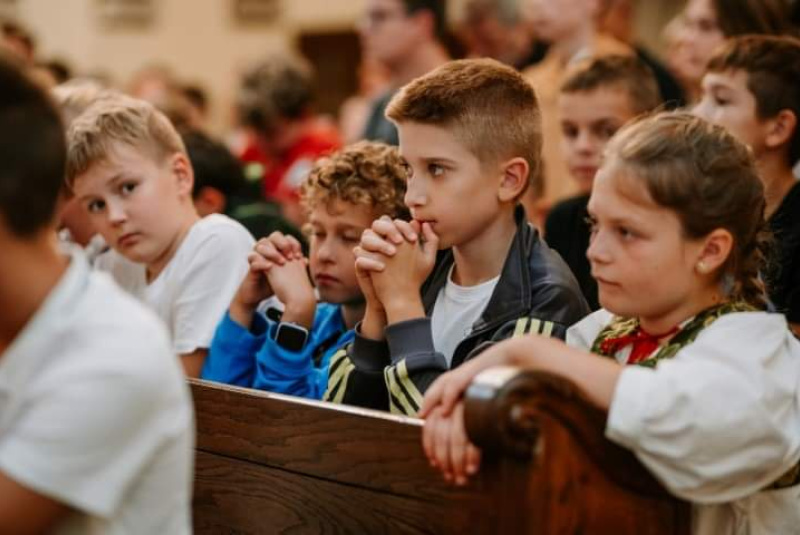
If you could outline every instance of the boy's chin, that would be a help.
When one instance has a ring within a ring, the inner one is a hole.
[[[322,302],[338,305],[359,305],[365,302],[364,296],[359,291],[351,292],[347,292],[340,290],[329,289],[318,287],[317,288],[320,300]]]

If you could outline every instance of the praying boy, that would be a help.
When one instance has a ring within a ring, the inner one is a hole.
[[[437,376],[474,357],[494,341],[529,333],[563,337],[567,328],[589,312],[575,279],[558,254],[549,249],[529,223],[519,201],[540,164],[542,143],[537,100],[533,89],[516,71],[493,60],[464,60],[449,63],[406,85],[391,101],[386,114],[397,126],[407,177],[406,203],[414,220],[410,223],[382,217],[365,232],[356,251],[357,275],[367,302],[365,316],[357,329],[354,343],[332,359],[326,399],[415,415],[425,390]]]
[[[217,330],[202,375],[205,379],[316,399],[321,398],[328,383],[328,366],[333,354],[353,340],[353,327],[363,318],[365,306],[364,298],[356,278],[354,248],[364,231],[380,216],[406,217],[407,211],[403,203],[405,188],[404,171],[396,148],[380,143],[362,141],[318,161],[301,188],[301,198],[307,213],[310,251],[308,260],[302,255],[300,244],[290,236],[277,232],[259,241],[248,257],[250,269]],[[258,311],[259,304],[274,295],[285,307],[280,316],[274,308],[265,313]]]

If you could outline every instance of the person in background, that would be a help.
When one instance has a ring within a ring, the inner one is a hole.
[[[446,0],[367,0],[363,18],[359,26],[362,49],[365,55],[373,58],[387,69],[389,74],[389,89],[373,102],[362,138],[398,145],[397,129],[385,116],[386,107],[397,90],[414,79],[445,63],[450,59],[444,45],[446,25]]]
[[[264,200],[259,191],[251,192],[245,177],[241,162],[231,153],[225,145],[214,140],[202,132],[192,131],[182,133],[182,138],[192,165],[195,177],[192,195],[198,214],[202,217],[217,213],[222,213],[242,224],[256,240],[265,237],[277,231],[285,235],[293,236],[302,245],[304,252],[307,248],[306,239],[302,232],[283,218],[278,205]]]
[[[569,71],[562,87],[558,102],[558,108],[561,124],[562,153],[572,178],[578,185],[579,194],[556,204],[548,215],[545,225],[545,238],[548,244],[560,254],[575,275],[592,310],[598,310],[597,283],[591,275],[591,269],[586,254],[590,241],[587,207],[595,175],[602,161],[605,146],[618,129],[638,115],[655,109],[662,102],[653,72],[635,56],[611,56],[582,60]]]
[[[670,24],[668,34],[669,42],[667,58],[668,66],[681,82],[689,103],[696,103],[701,97],[701,81],[706,71],[710,59],[714,53],[728,38],[748,34],[781,35],[794,33],[787,0],[687,0],[684,10],[674,24]]]
[[[694,113],[726,128],[752,149],[766,195],[766,215],[774,237],[770,260],[765,271],[768,294],[776,309],[785,314],[794,332],[800,337],[800,185],[793,173],[793,167],[800,157],[800,136],[798,122],[800,115],[800,42],[797,38],[766,36],[745,36],[729,40],[711,59],[702,83],[703,97],[694,109]]]
[[[263,170],[262,184],[264,197],[268,200],[275,200],[281,204],[284,217],[293,224],[299,227],[305,223],[305,216],[299,198],[299,187],[307,177],[316,159],[337,150],[341,145],[341,138],[334,124],[316,114],[313,109],[315,86],[314,74],[311,66],[304,58],[287,54],[272,54],[250,67],[242,77],[237,96],[237,106],[240,122],[248,131],[250,141],[239,157],[245,162],[260,162]]]

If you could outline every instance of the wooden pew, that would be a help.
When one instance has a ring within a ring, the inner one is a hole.
[[[200,534],[245,533],[419,533],[630,534],[645,535],[689,533],[689,505],[670,496],[628,452],[603,438],[605,414],[591,406],[568,382],[546,375],[509,369],[494,369],[482,374],[468,390],[465,409],[468,433],[486,452],[480,473],[465,489],[448,486],[428,464],[421,449],[419,420],[193,380],[191,386],[196,407],[198,432],[194,505],[195,532]]]

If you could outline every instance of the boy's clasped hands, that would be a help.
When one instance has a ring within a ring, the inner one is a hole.
[[[373,222],[372,226],[363,232],[360,244],[354,250],[358,282],[365,297],[367,306],[361,334],[371,339],[384,339],[383,330],[388,322],[392,324],[401,321],[426,317],[420,295],[420,288],[434,267],[439,240],[429,223],[409,222],[385,216]]]
[[[316,309],[316,297],[308,273],[308,260],[303,254],[301,245],[295,238],[276,231],[269,236],[258,241],[248,256],[249,270],[231,304],[230,310],[231,318],[239,324],[249,328],[252,321],[252,316],[260,303],[274,295],[285,306],[282,321],[296,323],[308,329],[311,327]]]

